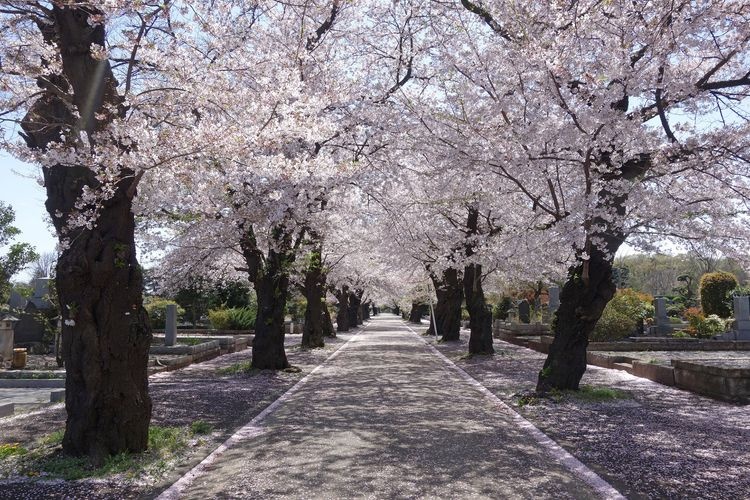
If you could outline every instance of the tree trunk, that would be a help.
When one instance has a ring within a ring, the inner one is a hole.
[[[482,266],[478,264],[470,264],[464,267],[464,277],[463,282],[466,305],[470,318],[469,354],[494,354],[492,331],[492,316],[491,311],[486,302],[484,295],[481,281],[482,277]],[[471,207],[468,214],[467,226],[469,236],[479,234],[479,212],[476,208]],[[470,257],[475,254],[474,243],[468,243],[465,250],[466,256]]]
[[[113,182],[113,195],[102,203],[93,229],[71,229],[68,222],[80,211],[75,206],[85,187],[96,193],[104,187],[96,178],[97,164],[76,166],[60,165],[43,168],[47,196],[46,207],[60,239],[69,242],[58,259],[56,284],[62,315],[62,351],[66,369],[66,428],[62,443],[65,454],[88,457],[100,464],[107,456],[125,452],[138,452],[146,449],[152,405],[148,392],[147,364],[152,330],[142,303],[143,276],[136,257],[132,203],[137,183],[133,171],[123,171],[121,180]],[[60,6],[56,3],[51,8],[48,25],[39,24],[45,41],[56,46],[61,56],[64,76],[52,75],[38,79],[43,93],[22,121],[23,137],[30,148],[44,150],[51,144],[71,141],[71,148],[80,131],[86,131],[90,138],[111,121],[122,118],[125,113],[109,63],[92,57],[91,46],[105,46],[104,25],[89,23],[90,17],[102,14],[93,7]],[[76,116],[59,96],[58,92],[71,92],[80,116]]]
[[[342,288],[334,293],[338,300],[337,323],[337,332],[347,332],[350,326],[349,319],[349,293],[348,288],[345,284]]]
[[[470,318],[470,327],[469,354],[494,354],[493,340],[492,335],[492,316],[491,311],[486,303],[481,282],[482,266],[477,264],[472,264],[464,267],[464,294],[466,298],[466,305]]]
[[[581,379],[586,369],[586,352],[588,340],[606,305],[615,294],[616,287],[612,279],[612,261],[605,258],[600,251],[593,251],[589,262],[589,280],[587,284],[582,278],[583,264],[571,267],[568,274],[568,278],[561,292],[560,305],[553,321],[554,339],[543,368],[539,375],[537,386],[537,392],[545,392],[551,389],[577,390]]]
[[[421,324],[422,308],[419,303],[413,302],[411,308],[408,321],[415,324]]]
[[[370,316],[370,302],[367,302],[362,304],[362,317],[363,321],[365,321],[369,320]]]
[[[357,290],[349,294],[349,308],[348,312],[349,318],[349,324],[354,327],[363,324],[362,316],[361,303],[361,299],[363,294],[363,290]]]
[[[435,275],[431,276],[436,292],[437,298],[437,302],[434,307],[434,321],[437,325],[437,329],[442,341],[456,341],[460,339],[461,316],[461,307],[463,300],[463,285],[457,270],[453,269],[448,269],[442,273],[442,279],[438,279]],[[433,321],[431,321],[430,326],[427,332],[428,335],[435,335]]]
[[[258,303],[255,330],[252,346],[252,364],[253,368],[278,370],[290,367],[285,353],[284,344],[285,333],[284,329],[285,319],[285,308],[288,295],[289,278],[283,264],[289,260],[285,252],[278,253],[274,250],[269,250],[264,269],[254,283]]]
[[[307,348],[319,348],[324,347],[324,342],[325,332],[324,328],[325,312],[326,307],[325,302],[325,275],[322,268],[320,247],[311,252],[310,261],[305,273],[304,284],[304,291],[307,303],[305,313],[305,321],[302,338],[302,347]]]
[[[622,228],[596,217],[590,226],[605,229],[593,233],[587,240],[585,249],[589,256],[588,260],[583,260],[579,251],[579,263],[569,269],[567,280],[561,292],[560,305],[553,320],[554,338],[543,367],[539,374],[536,390],[541,393],[554,389],[567,390],[577,390],[581,379],[586,369],[586,351],[589,337],[607,304],[615,294],[616,288],[613,278],[613,257],[626,238]],[[605,188],[598,193],[598,208],[616,211],[619,217],[625,217],[627,195],[612,194]],[[631,181],[645,170],[644,163],[625,163],[621,173],[612,174]],[[596,246],[591,241],[597,241],[602,247]]]
[[[336,331],[334,328],[331,317],[330,312],[326,304],[324,302],[323,307],[323,318],[324,336],[331,338],[336,338]]]

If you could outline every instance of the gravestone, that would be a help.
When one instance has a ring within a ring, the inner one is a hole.
[[[0,357],[3,363],[10,361],[13,357],[14,339],[14,327],[18,319],[9,315],[5,316],[0,318]]]
[[[520,323],[529,324],[530,322],[530,305],[528,301],[524,299],[519,303],[518,308],[519,319]]]
[[[662,297],[657,297],[654,299],[655,315],[655,331],[656,335],[667,335],[671,334],[673,328],[667,315],[667,311],[666,298]]]
[[[733,300],[735,323],[736,340],[750,340],[750,297],[746,296],[735,296]]]
[[[165,346],[173,346],[176,344],[177,326],[177,304],[168,304],[166,307],[165,336]]]
[[[9,300],[8,301],[8,305],[11,309],[20,311],[24,310],[26,306],[28,301],[23,297],[15,290],[11,291]]]
[[[552,286],[548,288],[549,298],[549,311],[550,315],[554,315],[554,314],[560,305],[560,288],[556,286]]]

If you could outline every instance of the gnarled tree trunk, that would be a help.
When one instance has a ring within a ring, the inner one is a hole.
[[[434,275],[431,276],[436,292],[437,302],[434,308],[434,321],[437,325],[437,329],[442,341],[457,341],[460,337],[461,315],[461,307],[463,300],[463,284],[457,270],[453,269],[447,269],[442,273],[441,280]],[[431,321],[426,335],[435,335],[433,321]]]
[[[331,316],[327,306],[324,302],[323,307],[323,318],[324,336],[331,338],[336,338],[336,331],[334,328]]]
[[[580,259],[579,263],[569,269],[567,280],[561,292],[560,304],[553,321],[554,338],[543,367],[539,374],[536,390],[543,393],[551,389],[576,390],[586,369],[586,351],[589,338],[604,309],[616,292],[616,286],[613,280],[613,257],[626,238],[621,228],[599,218],[595,218],[590,227],[607,229],[596,232],[587,240],[586,249],[589,256],[587,260]],[[610,193],[606,188],[598,192],[599,208],[617,211],[618,217],[625,217],[627,195]],[[631,180],[644,172],[648,165],[648,158],[627,162],[616,176]],[[601,247],[595,246],[591,241],[598,241]]]
[[[253,227],[249,224],[240,223],[241,234],[240,245],[245,260],[250,281],[253,283],[258,302],[254,337],[252,344],[252,364],[253,368],[278,370],[290,367],[287,359],[284,346],[285,332],[284,328],[285,312],[289,288],[288,266],[294,261],[294,249],[298,246],[292,244],[292,232],[282,226],[276,226],[272,231],[273,242],[265,257],[258,246]]]
[[[466,300],[466,305],[470,318],[470,327],[469,354],[494,354],[493,340],[492,335],[492,316],[491,311],[486,302],[483,292],[481,281],[481,275],[482,269],[480,265],[474,264],[464,267],[464,292]]]
[[[416,324],[421,324],[422,310],[422,305],[413,301],[409,315],[408,322]]]
[[[47,198],[46,207],[60,239],[69,242],[58,259],[56,284],[62,315],[62,351],[66,369],[66,427],[62,444],[65,454],[90,457],[99,464],[108,456],[124,452],[138,452],[146,449],[152,404],[148,392],[147,366],[151,335],[148,317],[142,305],[143,278],[136,256],[132,207],[137,181],[133,172],[123,171],[110,198],[102,203],[93,229],[69,228],[69,221],[79,211],[75,206],[85,187],[96,193],[103,187],[95,176],[98,165],[59,165],[43,168]],[[92,57],[91,47],[105,45],[105,28],[91,19],[102,14],[95,8],[54,3],[50,8],[49,24],[39,24],[46,41],[56,46],[61,56],[63,75],[49,75],[38,80],[43,93],[23,120],[24,137],[29,148],[44,150],[53,143],[76,140],[80,131],[86,131],[91,138],[109,122],[122,118],[125,113],[109,63]],[[61,91],[71,93],[80,116],[74,115],[58,95]]]
[[[616,288],[612,278],[612,261],[605,258],[600,251],[593,251],[589,262],[589,279],[587,284],[582,278],[583,264],[571,267],[568,274],[568,278],[561,292],[560,306],[556,312],[553,326],[554,338],[542,370],[539,375],[537,386],[537,392],[545,392],[551,389],[564,389],[577,390],[587,365],[586,356],[588,340],[606,305],[615,294]]]
[[[350,295],[348,286],[344,285],[340,290],[335,290],[334,293],[338,301],[337,320],[337,332],[347,332],[350,326],[349,317],[349,299]]]
[[[290,367],[287,359],[284,346],[285,330],[285,308],[288,295],[289,277],[283,265],[284,255],[271,250],[266,261],[264,272],[254,283],[258,303],[255,330],[252,346],[252,364],[254,368],[279,370]]]
[[[464,267],[464,276],[463,280],[466,305],[470,318],[470,325],[469,354],[494,354],[492,331],[492,316],[491,311],[486,302],[481,282],[482,276],[482,266],[478,264],[470,264]],[[479,213],[477,209],[470,207],[467,222],[467,227],[470,235],[478,234],[478,221]],[[466,257],[471,257],[476,252],[472,243],[466,245]]]
[[[317,348],[324,347],[324,342],[327,313],[325,302],[325,283],[326,279],[323,269],[321,259],[321,251],[319,247],[311,251],[310,261],[305,272],[304,285],[303,289],[307,303],[305,313],[305,321],[302,338],[302,347],[309,348]]]
[[[363,323],[361,305],[361,299],[363,295],[363,290],[358,289],[349,294],[349,306],[348,315],[350,327],[351,326],[355,327]]]

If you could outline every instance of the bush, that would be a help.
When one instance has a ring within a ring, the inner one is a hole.
[[[722,271],[704,274],[701,278],[700,283],[700,297],[702,309],[705,315],[715,315],[725,318],[731,316],[731,309],[728,298],[730,294],[738,285],[737,279],[733,274]]]
[[[710,315],[706,317],[700,309],[696,308],[689,308],[684,314],[690,326],[685,330],[690,336],[700,338],[710,338],[725,331],[726,327],[726,322],[716,315]]]
[[[149,316],[152,328],[157,329],[164,329],[166,321],[166,309],[167,305],[177,305],[177,316],[179,317],[185,314],[185,310],[174,301],[162,297],[154,296],[144,297],[143,304]]]
[[[304,319],[305,312],[307,305],[307,300],[303,297],[295,297],[287,302],[287,312],[291,317],[292,321],[296,323],[302,322]]]
[[[256,310],[249,308],[245,308],[221,309],[209,310],[209,319],[214,329],[223,330],[251,330],[255,328]]]
[[[608,303],[603,312],[602,316],[599,320],[591,337],[591,341],[609,341],[618,340],[634,334],[641,320],[654,315],[654,309],[652,304],[653,298],[649,295],[630,289],[618,290],[614,298]]]
[[[507,296],[503,296],[498,304],[494,306],[492,311],[493,319],[507,320],[509,313],[510,309],[514,306],[511,298]]]

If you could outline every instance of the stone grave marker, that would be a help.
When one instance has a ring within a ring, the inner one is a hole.
[[[519,303],[518,308],[519,319],[520,323],[529,324],[530,322],[530,303],[525,299]]]
[[[166,307],[165,338],[165,346],[173,346],[176,344],[177,326],[177,308],[176,304],[168,304]]]
[[[670,334],[673,328],[667,315],[667,309],[666,298],[662,297],[657,297],[654,299],[655,315],[655,334],[661,336]]]
[[[750,340],[750,297],[746,296],[735,296],[733,300],[735,323],[736,340]]]
[[[552,317],[560,305],[560,288],[556,286],[552,286],[548,288],[549,298],[549,312]]]

